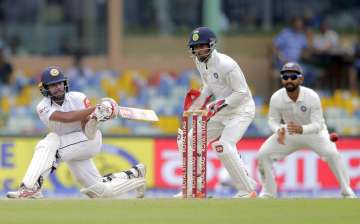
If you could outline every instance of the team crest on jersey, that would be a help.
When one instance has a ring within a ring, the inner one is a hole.
[[[59,71],[58,69],[54,68],[50,70],[50,75],[54,76],[58,76],[60,72]]]
[[[219,76],[218,73],[215,72],[213,75],[215,79],[218,79]]]
[[[303,105],[300,107],[300,109],[302,112],[306,112],[307,111],[307,107]]]
[[[199,35],[196,31],[196,33],[193,33],[192,38],[193,41],[195,41],[199,40]]]

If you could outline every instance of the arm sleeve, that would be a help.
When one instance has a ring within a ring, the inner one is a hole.
[[[226,104],[227,104],[232,107],[236,107],[240,105],[249,100],[249,96],[250,97],[248,88],[244,75],[239,66],[235,66],[235,68],[228,73],[229,77],[228,81],[231,88],[232,89],[232,93],[227,97],[225,99]]]
[[[324,124],[324,121],[321,106],[320,98],[317,96],[316,96],[311,107],[311,115],[310,120],[311,118],[311,123],[302,126],[303,130],[303,134],[315,134],[319,132],[322,128]]]
[[[274,98],[272,97],[270,101],[268,122],[271,130],[276,133],[280,128],[285,127],[285,125],[283,124],[281,124],[281,120],[282,120],[280,111],[279,110],[277,107],[276,103]]]

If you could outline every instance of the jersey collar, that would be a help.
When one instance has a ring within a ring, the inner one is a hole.
[[[199,61],[196,57],[196,63],[198,63],[200,65],[206,66],[206,68],[213,65],[215,62],[216,58],[218,54],[217,50],[215,49],[214,49],[211,54],[210,57],[207,62],[203,62]]]
[[[50,99],[52,98],[49,98],[51,102],[51,105],[53,105],[53,104],[61,107],[62,106],[69,100],[68,97],[68,92],[65,92],[64,101],[62,105],[59,105],[52,100]]]
[[[300,102],[301,101],[305,101],[305,95],[304,90],[302,86],[299,86],[300,90],[298,99],[296,100]]]
[[[301,102],[305,100],[305,94],[303,90],[303,87],[301,86],[299,86],[299,95],[296,101],[297,102]],[[293,102],[288,95],[285,88],[284,89],[284,101],[287,103],[291,103]]]
[[[214,65],[215,62],[217,57],[218,53],[216,49],[214,49],[210,56],[210,57],[207,62],[206,61],[207,66],[211,66]]]

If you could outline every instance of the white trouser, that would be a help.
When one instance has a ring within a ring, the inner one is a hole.
[[[56,153],[60,145],[60,138],[56,133],[50,132],[47,136],[39,141],[36,146],[33,156],[25,174],[22,183],[25,187],[33,189],[37,189],[41,188],[42,182],[48,175],[51,172],[52,168],[56,166]]]
[[[229,116],[214,116],[208,123],[208,136],[209,142],[213,142],[212,147],[217,153],[218,156],[221,161],[231,177],[237,189],[243,191],[250,192],[256,190],[256,182],[249,176],[243,161],[239,155],[237,150],[236,145],[240,140],[253,120],[255,114],[251,113],[245,113],[237,115]]]
[[[94,139],[90,140],[81,132],[77,132],[71,133],[67,135],[61,136],[61,145],[58,151],[61,160],[67,163],[71,172],[77,181],[84,187],[88,187],[102,181],[102,177],[98,170],[93,162],[92,157],[93,157],[100,152],[102,143],[102,136],[100,131],[97,131]]]
[[[71,136],[62,136],[64,141],[59,150],[59,153],[61,160],[67,163],[71,172],[75,178],[82,186],[81,192],[92,198],[101,198],[116,197],[127,192],[144,186],[146,182],[144,177],[135,178],[131,179],[117,178],[104,182],[103,176],[101,176],[92,159],[96,154],[100,152],[102,143],[101,131],[96,131],[95,137],[92,139],[87,139],[83,133],[72,133]]]
[[[83,132],[75,132],[60,136],[54,133],[50,133],[36,145],[33,157],[22,182],[28,188],[34,188],[41,175],[45,179],[50,172],[53,166],[56,166],[56,152],[59,155],[61,160],[68,163],[70,170],[82,186],[90,186],[101,179],[101,176],[90,158],[94,157],[100,151],[102,142],[101,132],[97,130],[94,139],[89,140]]]
[[[263,186],[261,194],[271,197],[276,197],[277,188],[274,176],[272,172],[272,165],[273,161],[280,160],[297,150],[305,148],[312,150],[328,163],[332,171],[336,177],[340,185],[342,193],[346,195],[354,195],[349,185],[349,178],[341,159],[340,155],[334,143],[330,141],[328,132],[325,129],[318,134],[300,135],[286,135],[285,141],[285,145],[277,143],[277,134],[273,134],[264,142],[259,151],[257,157],[259,164],[259,168],[262,185]]]

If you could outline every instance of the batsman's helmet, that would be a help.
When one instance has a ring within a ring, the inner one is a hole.
[[[216,42],[216,36],[214,32],[210,29],[207,27],[198,27],[192,31],[189,38],[188,45],[189,48],[193,48],[194,45],[203,44],[209,44],[209,45],[212,50],[215,46]]]
[[[53,66],[47,68],[42,72],[41,81],[39,84],[40,92],[46,97],[50,95],[48,88],[49,85],[61,82],[64,82],[65,90],[67,92],[68,92],[68,88],[67,79],[59,68]]]
[[[303,74],[303,72],[299,64],[298,64],[294,62],[286,62],[288,63],[284,64],[280,71],[281,74],[283,74],[287,72],[294,72],[301,75]]]

